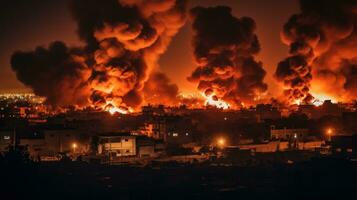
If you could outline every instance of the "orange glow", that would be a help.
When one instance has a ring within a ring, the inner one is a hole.
[[[127,110],[121,109],[117,107],[113,107],[115,106],[109,108],[105,111],[108,111],[111,115],[112,113],[112,115],[116,113],[126,114],[129,112]]]
[[[326,132],[328,135],[331,135],[333,131],[331,128],[328,128]]]
[[[302,101],[301,99],[295,99],[293,102],[293,104],[298,105],[300,105]]]
[[[222,100],[218,99],[214,99],[215,94],[210,94],[212,95],[207,96],[205,101],[205,105],[209,105],[213,106],[217,108],[224,109],[229,109],[230,106],[231,105],[226,102]]]
[[[108,102],[107,102],[105,106],[104,105],[103,110],[107,111],[108,112],[112,115],[114,115],[115,113],[126,114],[131,113],[134,111],[129,107],[130,108],[120,107],[115,106],[115,104],[110,101]]]
[[[318,100],[314,100],[313,103],[312,101],[313,105],[317,106],[317,107],[322,105],[323,103],[323,101],[316,99]]]
[[[226,143],[225,139],[223,138],[218,138],[217,143],[219,147],[224,147]]]
[[[216,143],[217,147],[222,148],[224,148],[227,144],[227,142],[225,138],[223,137],[219,137],[216,139]]]
[[[311,95],[313,95],[315,99],[312,103],[316,106],[321,106],[324,102],[326,100],[330,100],[334,103],[336,103],[336,99],[334,97],[324,94],[318,94],[314,93]]]
[[[218,144],[220,145],[224,145],[225,141],[223,139],[219,139],[221,140],[218,140]]]

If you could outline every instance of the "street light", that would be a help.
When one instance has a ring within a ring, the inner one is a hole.
[[[223,148],[225,146],[226,142],[224,138],[218,138],[217,143],[219,147]]]
[[[333,130],[330,128],[328,128],[326,132],[328,137],[328,140],[331,141],[331,135],[333,134]]]
[[[72,146],[74,153],[76,151],[77,145],[76,143],[73,143]]]

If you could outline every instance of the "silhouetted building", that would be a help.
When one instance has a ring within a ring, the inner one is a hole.
[[[297,139],[301,140],[305,138],[308,135],[309,131],[308,129],[292,129],[284,127],[283,129],[277,129],[273,126],[272,125],[270,132],[270,136],[271,140],[284,140]]]
[[[263,121],[269,119],[277,119],[281,118],[281,114],[276,107],[274,107],[270,104],[258,104],[256,107],[256,114],[258,115],[259,121]]]
[[[14,131],[8,130],[0,130],[0,153],[3,152],[7,151],[9,146],[9,145],[13,145],[14,143],[14,138],[15,136]]]
[[[169,144],[180,144],[191,143],[193,140],[193,135],[195,130],[191,119],[187,117],[171,117],[166,119],[166,133],[165,142]]]
[[[336,136],[332,136],[331,139],[331,149],[333,154],[337,156],[345,157],[349,158],[353,157],[356,158],[357,156],[357,135],[340,135]]]

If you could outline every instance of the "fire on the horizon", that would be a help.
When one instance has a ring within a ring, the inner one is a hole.
[[[154,92],[163,99],[169,94],[176,97],[177,87],[172,86],[165,74],[161,73],[157,67],[159,56],[164,53],[172,38],[186,21],[186,0],[144,1],[120,0],[110,0],[106,1],[96,0],[91,1],[73,0],[71,4],[72,15],[78,24],[79,37],[85,42],[85,47],[69,47],[62,42],[52,42],[48,48],[40,46],[34,51],[19,51],[14,53],[11,59],[12,68],[17,74],[17,78],[26,85],[32,88],[37,95],[46,97],[46,103],[55,106],[62,106],[75,105],[79,107],[93,107],[111,112],[127,113],[138,108],[144,103],[149,103]]]
[[[55,41],[47,47],[38,46],[34,51],[19,51],[12,54],[11,65],[19,80],[31,88],[35,94],[46,98],[46,103],[56,107],[74,106],[79,108],[92,107],[114,113],[126,114],[137,111],[143,104],[162,104],[170,106],[184,105],[203,108],[208,105],[223,109],[234,109],[253,106],[259,103],[270,103],[275,102],[286,106],[308,104],[319,106],[327,99],[337,102],[354,101],[357,97],[357,59],[356,55],[357,39],[356,3],[341,1],[318,1],[300,0],[301,12],[292,16],[282,29],[282,41],[290,47],[290,56],[280,62],[277,67],[275,77],[281,83],[284,93],[278,97],[274,97],[269,94],[268,85],[264,80],[266,73],[263,63],[257,60],[257,54],[262,50],[256,33],[257,25],[251,17],[237,17],[232,14],[231,8],[225,6],[209,7],[194,7],[188,12],[186,0],[141,1],[131,0],[110,0],[106,1],[94,0],[89,3],[83,0],[71,0],[72,15],[78,24],[78,33],[85,45],[81,47],[68,47],[64,42]],[[202,97],[183,97],[178,86],[174,83],[159,69],[158,60],[165,52],[171,40],[185,23],[191,23],[193,55],[196,67],[187,79],[197,85],[197,93],[203,93]],[[186,14],[190,13],[190,20],[186,20]]]
[[[334,99],[338,97],[338,101],[350,101],[356,99],[357,79],[357,58],[355,53],[357,45],[357,14],[356,10],[357,6],[357,1],[322,1],[300,0],[300,4],[301,12],[292,16],[284,26],[281,34],[283,42],[290,47],[290,56],[283,60],[279,63],[275,73],[277,80],[281,82],[285,89],[283,99],[289,103],[296,103],[298,102],[308,104],[312,103],[317,104],[325,99]],[[313,93],[318,91],[318,95]]]
[[[230,105],[226,102],[217,98],[217,96],[213,94],[212,94],[208,96],[206,96],[205,105],[213,106],[220,109],[229,109],[230,107]]]
[[[134,111],[129,107],[130,108],[122,107],[118,107],[113,104],[114,103],[109,103],[105,106],[104,106],[103,110],[107,111],[108,112],[113,115],[113,114],[117,113],[124,114],[132,113]]]

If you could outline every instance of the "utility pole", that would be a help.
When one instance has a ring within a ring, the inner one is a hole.
[[[16,127],[14,127],[13,132],[13,141],[12,139],[13,146],[15,149],[16,143]]]

